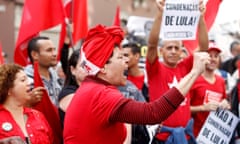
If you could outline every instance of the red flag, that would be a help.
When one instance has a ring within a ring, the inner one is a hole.
[[[47,120],[53,131],[54,140],[53,143],[56,144],[61,144],[63,139],[62,134],[62,129],[60,119],[58,113],[57,107],[53,105],[48,95],[47,91],[43,91],[43,96],[41,101],[36,105],[33,108],[37,110],[42,112]],[[38,62],[34,62],[34,87],[38,87],[39,86],[44,87],[44,85],[40,76],[38,69]]]
[[[213,24],[217,15],[219,7],[222,1],[223,0],[208,0],[208,1],[206,5],[205,19],[207,30],[209,31]],[[197,49],[198,43],[197,37],[196,40],[189,40],[183,41],[184,45],[188,50],[191,54],[195,49],[196,47]]]
[[[88,27],[88,19],[87,4],[87,0],[68,0],[66,1],[65,2],[64,7],[66,15],[70,20],[73,24],[72,43],[74,45],[81,39],[85,37],[87,35]],[[61,33],[60,37],[58,53],[58,60],[60,59],[61,53],[60,54],[64,41],[64,39],[67,33],[66,32],[66,22],[63,22],[62,25]]]
[[[0,64],[3,64],[4,62],[4,60],[3,55],[1,41],[0,44]]]
[[[74,29],[73,34],[73,40],[74,44],[82,38],[83,38],[87,35],[88,27],[88,22],[87,5],[87,0],[74,0],[74,4],[73,6],[74,10],[73,15],[73,28],[74,26],[73,31]]]
[[[237,82],[237,86],[238,94],[238,99],[240,102],[240,82]],[[240,79],[240,61],[239,59],[237,63],[238,73],[238,79]]]
[[[24,66],[28,64],[28,58],[27,49],[26,49],[28,41],[40,32],[40,31],[45,30],[63,22],[64,18],[64,14],[63,5],[61,0],[25,0],[20,28],[19,27],[19,32],[15,50],[14,53],[14,61],[19,64]]]
[[[120,16],[120,6],[117,6],[116,11],[115,17],[114,18],[113,25],[120,26],[121,25]]]

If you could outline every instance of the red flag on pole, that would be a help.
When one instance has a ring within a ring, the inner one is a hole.
[[[121,26],[120,13],[120,6],[117,6],[115,15],[113,23],[113,25],[120,26]]]
[[[47,120],[53,131],[54,141],[53,143],[56,144],[61,144],[63,139],[62,134],[62,129],[60,120],[58,112],[57,107],[53,105],[48,95],[47,91],[43,91],[43,96],[41,101],[36,105],[33,108],[37,110],[42,112]],[[44,85],[40,76],[38,69],[38,62],[34,62],[34,86],[35,88],[40,86],[43,87],[44,87]]]
[[[63,22],[64,18],[64,14],[63,5],[61,0],[25,0],[20,28],[19,27],[19,32],[17,41],[14,53],[14,61],[19,64],[24,66],[28,64],[28,58],[27,49],[26,49],[28,41],[39,33],[40,31],[45,30]]]
[[[218,12],[219,7],[222,1],[223,0],[208,0],[207,4],[206,5],[205,19],[206,25],[208,31],[210,30],[214,22]],[[189,53],[191,53],[196,49],[198,45],[198,41],[196,37],[196,40],[189,40],[183,41],[185,47],[188,49]]]
[[[74,1],[73,8],[74,8],[73,15],[73,40],[74,44],[82,38],[83,38],[87,35],[88,27],[88,22],[87,5],[87,0],[71,0]]]
[[[88,19],[87,4],[87,0],[66,0],[64,4],[64,7],[67,18],[73,23],[72,43],[74,45],[81,39],[85,37],[87,35],[88,27]],[[63,45],[66,34],[66,22],[63,22],[60,36],[58,56],[58,60],[60,59],[61,53],[60,54]]]
[[[4,60],[3,55],[1,41],[0,44],[0,64],[3,64],[4,62]]]

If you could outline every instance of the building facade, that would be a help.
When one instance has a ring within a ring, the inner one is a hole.
[[[120,14],[121,18],[127,19],[131,15],[136,15],[141,16],[152,17],[154,13],[155,4],[154,6],[154,0],[88,0],[89,28],[97,24],[110,25],[112,24],[115,14],[117,5],[121,6],[120,7]],[[13,62],[13,55],[16,42],[18,34],[19,27],[21,22],[22,10],[24,4],[24,0],[0,0],[0,41],[2,45],[4,53],[7,53],[7,62]],[[60,26],[57,26],[53,28],[40,33],[41,35],[45,35],[51,38],[56,46],[58,45]]]

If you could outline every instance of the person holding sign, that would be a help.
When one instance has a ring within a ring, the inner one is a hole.
[[[162,42],[162,47],[159,49],[163,57],[163,62],[159,62],[158,57],[158,45],[160,29],[163,16],[163,12],[165,5],[165,0],[158,0],[157,3],[158,11],[155,18],[150,34],[148,44],[147,59],[146,64],[147,72],[149,87],[149,91],[150,101],[153,101],[159,98],[164,93],[176,85],[191,69],[193,65],[193,54],[184,59],[180,61],[181,52],[181,41],[170,40]],[[174,128],[175,130],[179,130],[178,128],[187,126],[188,122],[191,118],[190,105],[189,94],[186,94],[185,99],[173,114],[165,120],[162,124],[163,127]],[[199,9],[201,14],[198,26],[199,32],[198,31],[199,45],[199,51],[207,51],[208,47],[208,35],[205,23],[204,17],[205,7],[202,0],[200,0],[199,5]],[[171,132],[167,132],[157,131],[157,135],[155,137],[154,142],[157,144],[166,143],[170,141],[174,138]],[[187,141],[185,138],[185,134],[186,133],[182,132],[182,136],[179,138],[184,140],[182,141]],[[190,142],[190,138],[188,135],[187,138]],[[191,128],[191,122],[189,126]],[[189,135],[193,135],[192,133]]]
[[[205,71],[202,74],[196,81],[189,92],[191,101],[190,100],[192,116],[194,119],[194,135],[197,137],[205,121],[208,116],[210,111],[216,111],[218,107],[219,108],[226,109],[230,109],[230,105],[226,99],[225,81],[223,80],[225,79],[220,76],[216,75],[214,71],[218,68],[220,57],[221,50],[214,44],[210,42],[208,52],[210,56],[210,62],[211,63],[207,64]]]

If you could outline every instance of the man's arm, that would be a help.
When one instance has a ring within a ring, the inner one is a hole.
[[[162,20],[163,9],[165,2],[165,0],[161,0],[163,1],[158,1],[157,4],[158,10],[157,15],[156,15],[154,20],[153,25],[150,32],[148,43],[147,58],[149,63],[152,64],[157,57],[158,53],[158,49],[157,51],[158,45],[160,29]]]
[[[203,0],[200,0],[199,7],[199,9],[201,13],[198,26],[198,37],[199,47],[198,51],[207,51],[208,47],[209,40],[208,37],[208,33],[204,17],[206,9],[205,11],[205,7],[203,3]]]
[[[72,41],[69,35],[72,34],[72,28],[73,30],[72,25],[73,24],[67,24],[66,31],[67,32],[64,40],[64,43],[61,50],[61,55],[60,60],[63,71],[66,76],[67,74],[68,60],[69,52],[69,48],[71,45],[71,41]]]
[[[154,124],[159,123],[164,120],[174,112],[184,99],[184,98],[190,89],[192,85],[198,77],[204,70],[207,63],[209,63],[210,57],[209,59],[209,54],[205,52],[197,52],[199,53],[194,53],[194,60],[192,69],[190,73],[183,77],[177,85],[177,86],[169,90],[161,96],[156,100],[152,102],[147,103],[139,102],[129,99],[123,99],[119,101],[119,102],[112,111],[109,120],[110,121],[124,122],[140,124]]]
[[[176,87],[180,92],[181,94],[185,96],[188,92],[198,76],[204,71],[205,67],[206,64],[209,63],[209,54],[205,52],[196,52],[195,54],[194,52],[194,57],[192,70],[185,76],[183,77]]]

